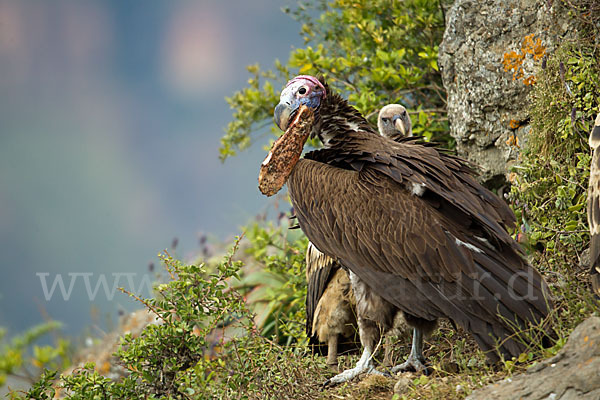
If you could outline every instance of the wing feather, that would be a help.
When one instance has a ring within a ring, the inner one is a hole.
[[[514,217],[499,205],[485,208],[487,195],[475,196],[471,188],[453,180],[452,173],[438,157],[429,162],[427,157],[420,163],[437,172],[433,175],[401,174],[400,181],[387,171],[400,171],[393,164],[393,156],[386,168],[379,168],[383,151],[374,151],[375,166],[365,163],[359,173],[349,164],[343,164],[347,169],[335,167],[319,161],[303,159],[298,162],[288,181],[289,192],[303,230],[311,241],[325,253],[336,257],[379,295],[406,313],[429,320],[441,317],[448,317],[472,332],[482,348],[491,351],[499,339],[505,341],[501,351],[513,357],[524,347],[510,338],[512,331],[498,313],[508,321],[521,325],[533,319],[542,319],[548,313],[547,288],[540,275],[522,259],[520,250],[503,227],[503,221]],[[403,182],[425,182],[428,191],[421,197],[411,194]],[[332,225],[324,222],[309,204],[317,202],[321,211],[326,209],[337,221]],[[431,148],[404,143],[415,148],[415,153]],[[459,171],[459,167],[451,157],[449,165]],[[475,238],[473,232],[486,241],[489,246]],[[474,184],[473,189],[485,191]],[[497,359],[497,355],[490,354],[491,359]]]
[[[309,338],[316,334],[313,330],[314,321],[318,318],[316,312],[319,301],[332,278],[335,272],[340,266],[336,260],[322,253],[311,243],[309,243],[306,255],[306,273],[307,281],[306,312],[307,317],[306,326],[306,333]]]
[[[425,184],[426,189],[434,193],[456,207],[469,217],[477,219],[481,226],[507,245],[513,245],[514,242],[503,226],[513,227],[515,223],[514,215],[506,203],[477,183],[473,176],[474,172],[465,161],[438,148],[421,144],[415,140],[403,140],[396,142],[390,139],[365,132],[348,132],[345,138],[346,143],[338,144],[338,148],[315,151],[307,154],[306,158],[357,171],[354,167],[355,160],[369,161],[368,168],[387,176],[399,183]],[[344,146],[344,152],[339,153],[339,146]],[[365,164],[361,164],[360,172],[365,170]]]

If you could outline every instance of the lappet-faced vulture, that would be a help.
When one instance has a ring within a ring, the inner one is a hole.
[[[350,379],[364,371],[374,372],[372,354],[381,328],[388,329],[397,310],[404,312],[407,322],[414,327],[413,346],[408,361],[393,370],[423,369],[422,333],[442,317],[449,318],[469,332],[492,362],[500,360],[500,353],[509,358],[520,354],[527,347],[513,336],[514,329],[544,319],[549,311],[548,288],[541,275],[524,260],[521,249],[504,227],[514,227],[514,215],[508,206],[474,179],[472,170],[464,160],[434,147],[412,141],[398,143],[376,134],[361,114],[336,93],[331,92],[325,82],[311,76],[299,76],[288,82],[275,109],[275,122],[287,132],[280,140],[285,143],[296,126],[310,123],[312,134],[319,137],[326,148],[306,154],[301,160],[282,153],[296,164],[286,171],[289,192],[301,229],[320,251],[338,260],[352,272],[351,277],[358,308],[364,308],[365,319],[359,321],[360,338],[364,351],[356,367],[335,376],[328,382],[337,383]],[[271,165],[286,166],[272,150],[260,169],[268,170]],[[313,117],[302,119],[306,109],[313,110],[306,115]]]
[[[589,140],[589,144],[593,151],[593,156],[590,168],[590,172],[587,207],[588,207],[588,220],[590,231],[590,277],[592,284],[593,291],[596,297],[600,297],[600,113],[596,116],[595,125],[590,133]]]
[[[338,346],[340,339],[352,340],[357,328],[356,313],[356,303],[348,274],[338,261],[320,252],[313,244],[309,242],[306,255],[306,267],[307,287],[306,310],[307,319],[306,326],[307,335],[310,339],[310,345],[317,348],[319,342],[327,344],[327,364],[331,366],[337,366]],[[412,135],[412,125],[406,109],[400,104],[388,104],[381,109],[378,116],[378,129],[380,135],[396,140]],[[403,317],[397,317],[393,332],[385,332],[389,334],[398,334],[403,326]],[[391,356],[391,345],[389,341],[386,345],[385,363],[389,365]]]

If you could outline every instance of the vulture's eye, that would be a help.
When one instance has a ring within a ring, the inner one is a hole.
[[[299,94],[304,95],[307,91],[308,90],[304,87],[301,87],[298,91]]]
[[[382,118],[382,122],[384,122],[386,124],[390,123],[389,122],[389,118]]]

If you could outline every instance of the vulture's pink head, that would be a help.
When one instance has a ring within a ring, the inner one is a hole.
[[[285,131],[301,105],[305,105],[316,112],[327,95],[325,86],[316,77],[305,75],[301,75],[292,79],[287,83],[280,96],[280,103],[275,107],[274,114],[275,122],[281,130]]]

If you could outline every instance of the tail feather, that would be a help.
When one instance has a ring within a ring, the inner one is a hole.
[[[382,272],[369,271],[371,273],[358,275],[376,293],[406,313],[423,318],[431,319],[447,317],[473,335],[474,339],[492,362],[499,362],[501,354],[507,359],[519,356],[527,347],[515,333],[528,328],[530,324],[537,324],[548,314],[551,303],[543,299],[533,301],[510,298],[514,295],[509,292],[509,286],[500,280],[495,280],[494,276],[484,275],[485,279],[474,279],[464,274],[462,278],[451,282],[443,281],[439,283],[431,282],[418,283]],[[543,298],[545,282],[541,286],[532,291]],[[416,296],[407,298],[402,293],[420,293]],[[483,269],[479,266],[478,274],[481,278]],[[546,304],[540,312],[539,303]]]

